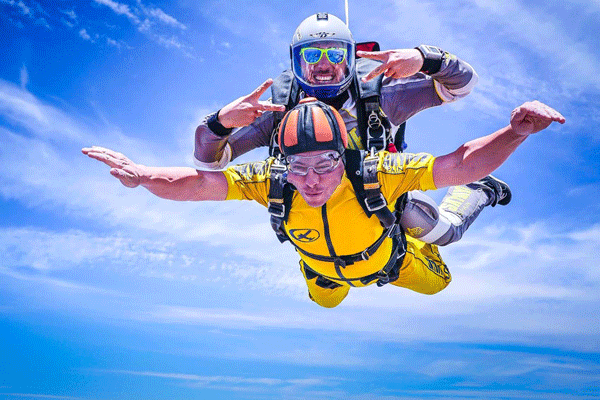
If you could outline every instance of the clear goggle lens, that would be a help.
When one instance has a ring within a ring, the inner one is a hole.
[[[330,151],[313,156],[307,156],[293,155],[286,157],[289,172],[293,174],[303,176],[307,175],[311,168],[314,172],[318,174],[325,174],[331,172],[336,169],[341,159],[341,155],[336,151]]]

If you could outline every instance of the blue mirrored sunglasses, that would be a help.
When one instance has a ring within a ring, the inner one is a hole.
[[[340,64],[346,59],[347,49],[343,48],[327,48],[308,47],[301,49],[300,53],[307,64],[314,64],[318,63],[321,59],[324,53],[326,54],[328,60],[333,64]]]

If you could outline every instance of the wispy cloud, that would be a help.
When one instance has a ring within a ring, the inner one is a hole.
[[[145,141],[129,137],[113,126],[96,126],[39,99],[16,85],[0,81],[0,113],[9,126],[2,129],[0,153],[8,168],[2,169],[0,193],[4,198],[16,200],[28,207],[51,209],[129,231],[133,239],[119,242],[115,236],[98,237],[82,233],[60,234],[35,230],[5,232],[3,252],[11,263],[13,277],[25,277],[17,268],[24,265],[57,280],[57,270],[84,264],[93,265],[109,260],[116,265],[147,265],[137,275],[181,282],[196,282],[205,278],[242,285],[262,296],[275,296],[304,304],[309,303],[292,247],[279,245],[270,230],[265,211],[252,204],[231,202],[192,204],[168,202],[154,198],[143,189],[132,190],[123,187],[109,174],[104,166],[79,154],[79,147],[95,144],[127,150],[132,159],[151,165],[160,165],[185,158],[184,154],[170,154]],[[455,279],[447,290],[428,298],[395,287],[354,289],[337,312],[340,317],[334,329],[355,332],[369,332],[399,340],[427,337],[432,341],[441,336],[450,341],[464,341],[464,330],[470,331],[470,338],[533,342],[543,333],[551,344],[562,335],[579,334],[586,337],[571,345],[589,347],[598,335],[593,333],[594,322],[586,313],[597,307],[600,277],[596,269],[597,225],[583,227],[578,231],[557,231],[536,223],[519,226],[492,226],[471,232],[460,242],[441,250]],[[313,306],[318,315],[307,321],[298,314],[289,319],[284,312],[265,318],[262,310],[248,313],[189,308],[166,304],[147,312],[144,317],[153,322],[182,323],[217,326],[300,328],[299,322],[317,329],[316,321],[323,322],[332,317]],[[397,329],[398,318],[371,319],[363,316],[385,309],[385,315],[421,316],[422,326],[416,331]],[[174,243],[164,250],[156,251],[135,242],[148,234],[173,238]],[[192,250],[191,241],[203,241],[202,247]],[[548,322],[548,308],[552,308],[552,323]],[[52,249],[71,249],[62,255]],[[486,318],[492,311],[496,317],[492,322]],[[121,247],[105,245],[116,240]],[[37,243],[28,251],[26,243]],[[567,279],[575,274],[582,279]],[[565,266],[565,258],[574,262]],[[75,279],[73,285],[83,284]]]
[[[299,378],[295,379],[259,378],[248,378],[232,376],[205,376],[193,374],[173,373],[167,373],[148,371],[112,370],[98,370],[98,372],[117,374],[133,375],[160,378],[177,380],[192,381],[209,384],[212,383],[228,383],[239,384],[262,385],[272,386],[279,385],[298,385],[302,386],[309,385],[327,385],[338,384],[339,382],[316,378],[310,379],[305,379]]]
[[[145,6],[141,1],[142,0],[137,0],[137,4],[145,15],[156,20],[161,23],[170,26],[184,30],[188,28],[172,16],[166,13],[160,8],[152,7]]]
[[[266,377],[251,377],[220,375],[201,375],[193,374],[147,371],[119,370],[91,370],[96,373],[135,376],[165,380],[177,381],[191,388],[211,389],[260,394],[266,395],[270,398],[284,397],[297,398],[308,396],[312,398],[331,398],[331,394],[336,395],[334,391],[344,383],[343,379],[333,377],[305,378],[290,378],[286,379]],[[339,398],[348,398],[346,393]]]
[[[71,21],[67,20],[63,18],[60,19],[60,20],[63,24],[69,28],[73,28],[75,25],[75,23]]]
[[[97,3],[108,7],[114,12],[118,15],[122,15],[128,18],[132,23],[136,24],[136,25],[140,23],[140,19],[131,10],[128,5],[116,2],[112,0],[93,0]]]
[[[14,1],[12,2],[7,3],[13,5],[14,5],[19,8],[22,14],[25,15],[29,16],[33,16],[33,12],[32,12],[31,8],[26,5],[25,4],[22,0],[19,0],[19,1],[15,3]]]
[[[13,7],[11,8],[17,12],[12,14],[20,20],[16,20],[10,17],[9,20],[19,27],[24,27],[23,20],[29,23],[33,23],[34,25],[41,26],[51,31],[52,28],[46,19],[49,15],[42,7],[39,3],[35,2],[34,1],[33,6],[30,2],[26,2],[22,0],[14,1],[16,0],[0,0],[0,4],[4,4]]]
[[[361,15],[360,19],[352,19],[351,27],[356,37],[381,40],[384,47],[412,47],[423,42],[439,46],[472,64],[479,74],[480,80],[472,95],[452,106],[479,110],[496,117],[508,107],[514,107],[517,103],[533,99],[545,101],[559,108],[566,114],[574,114],[569,123],[583,123],[598,113],[597,101],[574,107],[569,102],[579,100],[581,96],[598,95],[600,91],[600,68],[589,51],[594,45],[592,37],[575,31],[580,28],[563,23],[568,18],[551,7],[541,7],[536,3],[529,3],[516,0],[500,3],[487,0],[471,0],[464,2],[448,2],[441,4],[408,0],[400,2],[380,1],[378,8],[358,2],[351,7],[351,15]],[[390,16],[384,22],[374,14],[384,8]],[[535,65],[544,64],[543,71],[531,72]],[[495,40],[489,40],[492,33]],[[573,21],[579,19],[573,15]]]
[[[91,41],[91,36],[88,34],[86,29],[84,28],[82,28],[79,32],[79,36],[83,39],[89,41]]]
[[[29,80],[29,77],[27,69],[25,65],[24,64],[21,68],[20,73],[20,85],[22,90],[26,90]]]
[[[86,398],[79,397],[65,396],[49,395],[45,394],[33,393],[0,393],[0,395],[7,396],[15,397],[19,397],[35,399],[51,399],[62,400],[60,399],[67,400],[86,400]]]
[[[183,31],[188,28],[172,16],[166,13],[160,8],[146,6],[139,0],[137,2],[137,7],[130,8],[128,5],[111,0],[93,0],[97,3],[108,7],[118,15],[126,16],[133,25],[137,27],[138,31],[145,34],[153,41],[166,48],[174,48],[181,51],[187,57],[194,58],[193,49],[190,45],[184,44],[182,40],[173,34],[169,35],[163,32],[154,30],[157,24]]]
[[[62,13],[70,18],[71,20],[76,21],[77,19],[77,15],[74,10],[60,10],[61,12]]]

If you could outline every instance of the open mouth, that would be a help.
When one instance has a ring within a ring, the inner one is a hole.
[[[316,81],[321,82],[326,82],[324,83],[332,82],[334,79],[334,77],[330,75],[315,75],[314,77]]]
[[[333,84],[337,82],[336,80],[336,76],[330,72],[327,72],[323,73],[313,73],[312,76],[312,83],[321,84]]]

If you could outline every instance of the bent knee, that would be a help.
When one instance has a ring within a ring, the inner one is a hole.
[[[320,306],[326,308],[334,308],[338,306],[341,302],[341,300],[337,301],[332,301],[328,299],[319,299],[317,300],[313,297],[309,295],[312,301],[313,301]]]
[[[347,295],[349,291],[349,287],[342,286],[335,289],[320,289],[313,288],[313,291],[309,290],[309,298],[322,307],[327,308],[333,308],[337,306],[344,300]]]
[[[420,292],[420,293],[428,295],[433,295],[438,293],[445,289],[448,286],[450,282],[442,282],[439,284],[431,286],[428,290]]]

